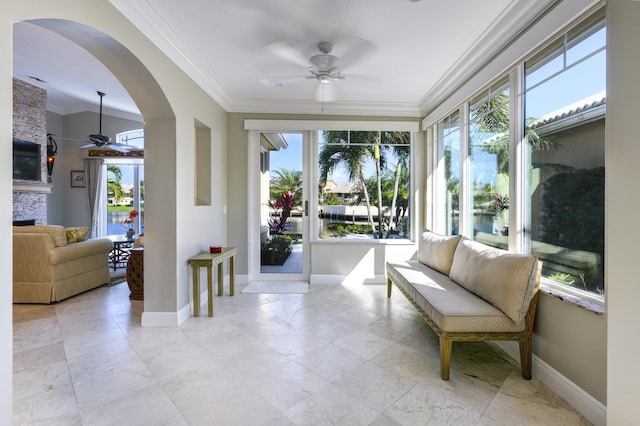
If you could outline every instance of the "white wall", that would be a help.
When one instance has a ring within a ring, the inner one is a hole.
[[[640,179],[640,145],[638,135],[637,107],[640,94],[640,2],[635,1],[613,0],[607,4],[608,47],[607,58],[606,188],[605,241],[606,261],[607,337],[608,394],[607,421],[608,425],[627,425],[640,424],[640,364],[637,357],[640,352],[638,305],[640,298],[640,288],[638,284],[637,243],[640,239],[640,229],[637,225],[640,208],[640,197],[636,186]]]
[[[47,224],[54,224],[59,225],[63,224],[63,206],[64,200],[63,195],[64,185],[66,176],[66,170],[63,170],[64,146],[61,139],[63,132],[63,120],[62,116],[48,111],[46,117],[47,122],[46,125],[47,133],[53,134],[57,145],[57,153],[52,175],[52,186],[51,193],[47,197]]]

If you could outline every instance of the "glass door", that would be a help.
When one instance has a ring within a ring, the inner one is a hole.
[[[107,235],[124,235],[128,233],[138,235],[144,233],[144,166],[142,160],[121,159],[117,160],[105,160],[106,173],[107,177],[106,184],[107,206],[106,211]]]
[[[309,136],[308,132],[298,133],[264,133],[260,134],[259,189],[259,206],[255,209],[259,214],[259,236],[252,239],[256,242],[254,250],[259,247],[259,252],[254,257],[252,278],[260,280],[308,281],[308,276],[309,206],[309,196],[306,160],[308,158]]]

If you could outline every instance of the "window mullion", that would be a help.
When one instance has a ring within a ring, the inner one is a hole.
[[[513,95],[510,99],[510,105],[509,148],[510,154],[509,173],[510,177],[509,182],[510,203],[509,214],[510,231],[509,236],[509,247],[512,251],[521,252],[530,252],[530,239],[528,230],[530,225],[530,216],[528,206],[529,173],[528,162],[529,152],[525,132],[524,89],[524,64],[521,63],[510,72],[510,91]]]
[[[469,131],[468,127],[469,123],[469,103],[463,103],[460,108],[460,188],[459,229],[459,233],[464,236],[471,237],[473,233],[472,226],[473,204],[472,200],[473,196],[473,187],[471,179],[469,140]]]

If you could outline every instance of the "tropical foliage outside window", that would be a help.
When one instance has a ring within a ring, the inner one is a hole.
[[[469,125],[469,135],[468,139],[472,186],[472,214],[470,219],[474,237],[479,232],[508,235],[509,163],[509,95],[508,78],[505,78],[481,93],[470,102]]]
[[[144,165],[140,158],[132,159],[114,156],[116,157],[105,157],[107,184],[106,192],[107,196],[107,235],[115,235],[122,234],[122,223],[128,220],[132,211],[138,212],[131,222],[125,222],[137,233],[144,233],[144,199],[145,195],[144,174]],[[144,131],[141,129],[122,133],[116,136],[116,143],[132,145],[137,149],[144,149]]]
[[[336,131],[320,131],[319,160],[319,238],[371,238],[376,239],[409,238],[410,132],[360,131]]]

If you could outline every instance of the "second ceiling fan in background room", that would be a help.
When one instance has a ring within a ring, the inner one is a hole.
[[[103,105],[103,98],[106,94],[98,90],[97,92],[100,98],[99,126],[99,130],[98,134],[93,134],[89,135],[89,139],[92,143],[81,146],[81,148],[91,148],[95,147],[112,149],[118,151],[124,152],[128,152],[132,147],[128,145],[116,143],[111,141],[111,138],[102,134],[102,121],[103,113],[102,109]]]

